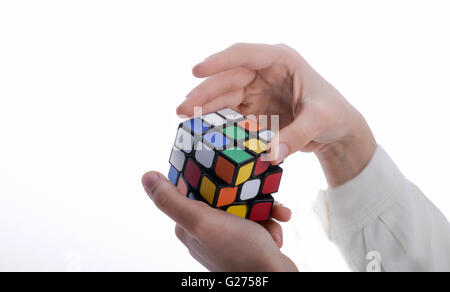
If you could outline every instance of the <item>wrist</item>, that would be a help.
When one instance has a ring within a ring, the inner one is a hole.
[[[320,162],[328,183],[329,187],[334,188],[339,186],[349,181],[358,175],[367,165],[375,153],[377,146],[375,139],[367,123],[362,116],[358,115],[358,120],[355,124],[355,128],[349,130],[349,134],[335,142],[327,144],[315,153]]]

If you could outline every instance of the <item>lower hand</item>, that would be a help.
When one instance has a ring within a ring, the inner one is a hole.
[[[180,241],[186,246],[193,257],[210,271],[297,271],[295,264],[279,250],[282,244],[282,233],[281,226],[275,220],[265,221],[260,224],[250,221],[211,207],[202,202],[190,200],[179,193],[177,189],[161,174],[154,172],[149,172],[143,176],[142,181],[144,188],[157,207],[176,222],[175,232]],[[288,221],[290,217],[290,210],[279,205],[275,205],[271,216],[281,221]]]

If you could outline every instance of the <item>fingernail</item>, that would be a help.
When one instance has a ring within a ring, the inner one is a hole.
[[[265,153],[261,154],[261,161],[266,162],[272,162],[277,158],[275,152],[271,146],[269,146],[269,148]]]
[[[263,162],[272,161],[272,160],[269,154],[265,153],[264,153],[259,157],[261,157],[261,161]]]
[[[183,119],[187,119],[188,117],[187,115],[183,114],[182,108],[183,104],[183,103],[176,109],[176,113],[179,118]]]
[[[159,183],[160,179],[159,175],[158,174],[153,172],[145,173],[142,179],[142,183],[145,190],[151,198],[152,194],[152,191],[157,184]]]
[[[201,65],[203,62],[200,63],[194,66],[192,70],[192,74],[195,76],[197,76],[198,72],[199,74],[199,69]]]
[[[292,216],[292,212],[289,208],[285,207],[282,208],[286,208],[289,214],[287,220],[289,221],[290,220]]]
[[[277,162],[280,163],[287,157],[288,153],[288,148],[286,144],[280,144],[279,146],[279,150]]]

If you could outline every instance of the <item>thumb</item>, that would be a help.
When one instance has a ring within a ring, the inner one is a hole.
[[[313,140],[315,131],[314,118],[307,113],[302,113],[289,125],[278,132],[271,141],[269,147],[269,151],[264,159],[270,161],[275,165],[280,163],[288,156],[302,149],[306,145]]]
[[[181,195],[175,187],[161,174],[157,172],[147,172],[142,178],[142,183],[145,190],[156,206],[168,216],[188,230],[192,229],[196,223],[201,221],[201,216],[204,214],[206,205],[195,202]]]

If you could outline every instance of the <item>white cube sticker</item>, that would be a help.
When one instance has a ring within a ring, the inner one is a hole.
[[[180,172],[184,171],[183,170],[184,165],[185,161],[185,154],[181,150],[176,147],[173,147],[172,152],[170,158],[170,164],[176,169]]]
[[[214,150],[209,147],[201,142],[197,142],[196,147],[195,157],[196,161],[203,165],[203,166],[207,168],[211,168],[214,160],[215,154]]]
[[[271,140],[275,135],[275,133],[274,133],[270,130],[264,130],[263,132],[259,133],[259,138],[264,142],[269,143]]]
[[[183,151],[188,154],[192,152],[194,140],[192,135],[185,130],[181,128],[178,131],[175,143],[175,147],[176,146]]]
[[[227,108],[217,112],[219,113],[219,114],[228,120],[233,121],[238,120],[243,118],[244,116],[231,109]]]
[[[215,113],[211,113],[202,117],[203,121],[214,127],[218,127],[223,125],[226,124],[226,120]]]
[[[248,200],[253,198],[256,197],[259,191],[261,181],[258,179],[253,179],[255,180],[250,180],[244,183],[240,194],[240,199],[243,200]]]

